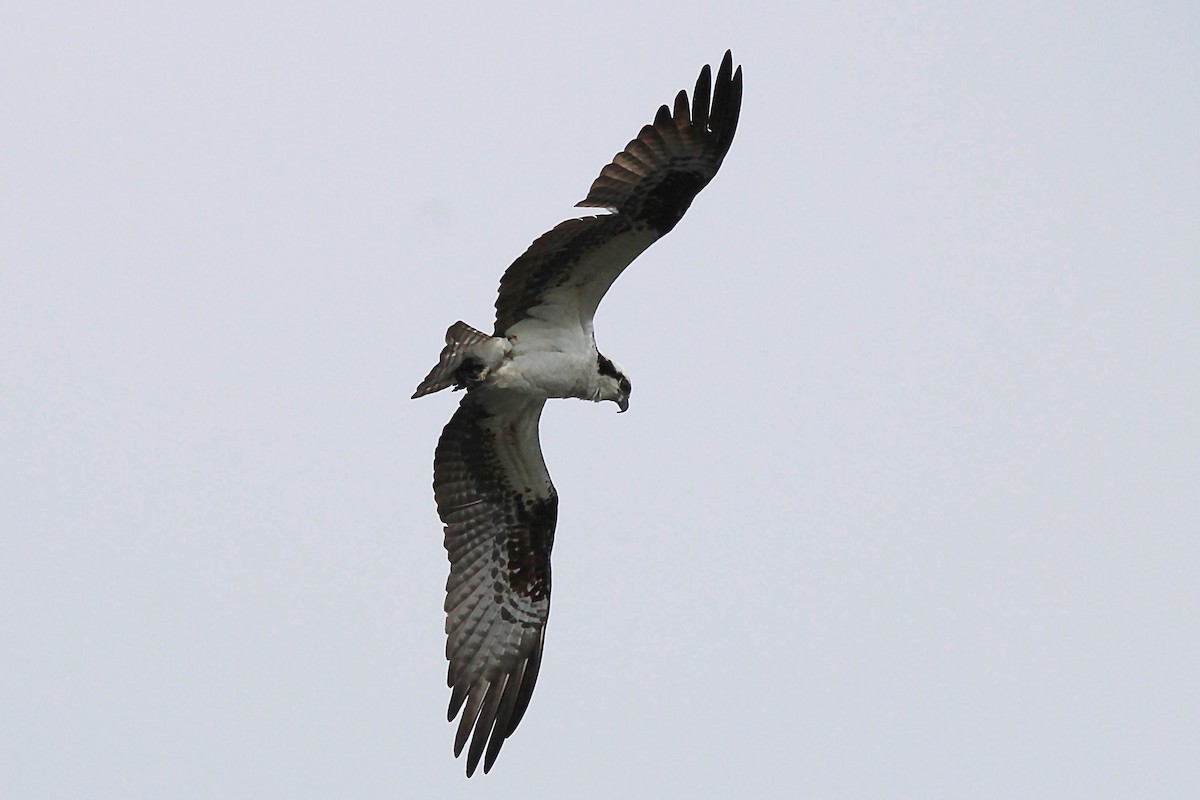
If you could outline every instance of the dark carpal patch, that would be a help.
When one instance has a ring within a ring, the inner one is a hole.
[[[491,539],[500,581],[506,583],[511,591],[535,603],[546,600],[549,595],[550,556],[557,513],[557,493],[544,497],[515,490],[506,483],[507,474],[497,453],[494,428],[487,425],[488,414],[473,395],[468,395],[444,431],[435,460],[435,492],[439,513],[446,525],[445,544],[452,563],[452,576],[470,566],[460,554],[472,552],[483,536]]]
[[[510,407],[494,419],[476,393],[468,393],[441,435],[434,459],[434,490],[439,515],[445,524],[445,545],[451,566],[446,588],[448,683],[451,688],[448,720],[461,714],[455,736],[454,755],[460,755],[470,740],[466,770],[469,777],[482,760],[484,771],[489,770],[506,738],[515,730],[528,705],[539,671],[549,604],[550,580],[549,562],[557,513],[557,494],[551,485],[515,488],[502,464],[529,457],[518,449],[529,444],[511,438],[540,414],[541,402]]]
[[[490,770],[505,739],[515,730],[527,708],[539,672],[549,611],[550,557],[557,515],[558,496],[546,471],[536,432],[545,397],[480,385],[484,365],[465,356],[470,346],[489,337],[460,321],[450,328],[440,362],[414,392],[414,398],[455,384],[469,391],[439,439],[434,461],[434,491],[451,567],[445,597],[450,720],[460,715],[453,747],[457,757],[470,741],[466,767],[468,778],[482,761],[484,772]],[[524,334],[512,328],[534,314],[538,321],[527,327],[550,338],[541,344],[553,349],[553,336],[588,332],[598,303],[628,264],[680,221],[694,198],[718,171],[736,132],[742,97],[742,71],[733,69],[731,52],[726,51],[714,79],[709,65],[701,68],[690,103],[685,89],[604,167],[579,206],[604,209],[614,213],[565,221],[537,239],[503,274],[496,303],[495,335],[517,342]],[[617,382],[620,409],[627,410],[631,385],[611,360],[597,353],[597,372]]]
[[[696,195],[715,176],[732,142],[741,109],[742,69],[733,70],[731,53],[725,52],[714,82],[710,68],[705,66],[698,76],[690,107],[686,92],[677,94],[673,107],[661,106],[652,124],[646,126],[603,168],[579,206],[610,209],[618,213],[589,218],[567,220],[537,239],[504,273],[496,303],[495,335],[501,336],[545,301],[546,292],[569,283],[594,304],[636,255],[620,237],[632,231],[665,234],[675,228]],[[642,235],[638,241],[640,249],[648,248],[655,238]],[[584,311],[590,317],[595,305]],[[586,261],[586,272],[579,266]]]
[[[665,234],[674,228],[690,206],[696,195],[708,181],[704,175],[690,171],[680,171],[667,174],[661,182],[646,194],[639,211],[639,217],[661,234]]]
[[[507,552],[509,572],[509,583],[511,590],[536,602],[548,599],[550,592],[550,558],[557,516],[558,499],[556,495],[548,498],[524,498],[514,492],[512,503],[515,513],[518,529],[528,534],[508,537]]]

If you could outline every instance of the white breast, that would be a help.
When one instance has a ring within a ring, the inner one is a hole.
[[[585,331],[582,327],[565,328],[531,317],[515,325],[508,332],[512,348],[509,360],[494,372],[491,382],[498,388],[511,389],[536,396],[556,398],[574,397],[591,399],[596,378],[597,351],[590,330]]]

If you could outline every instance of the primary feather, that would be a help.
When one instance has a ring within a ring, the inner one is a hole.
[[[457,757],[466,748],[468,777],[482,763],[486,773],[527,709],[539,670],[549,610],[550,556],[557,518],[558,497],[542,457],[537,427],[546,399],[562,397],[614,401],[624,411],[632,388],[622,369],[596,349],[592,320],[598,305],[614,281],[636,257],[675,226],[697,194],[717,173],[736,132],[742,93],[742,74],[727,50],[713,83],[709,66],[702,68],[691,99],[682,90],[602,171],[579,206],[609,209],[608,214],[565,221],[540,237],[505,271],[500,284],[493,337],[460,322],[449,328],[440,360],[413,395],[417,397],[451,386],[468,391],[438,441],[434,463],[434,491],[451,567],[445,601],[450,721],[459,716],[454,752]]]

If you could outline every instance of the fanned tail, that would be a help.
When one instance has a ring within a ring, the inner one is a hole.
[[[446,345],[441,352],[439,362],[417,388],[411,398],[415,399],[440,390],[457,383],[461,389],[462,382],[456,374],[462,366],[468,349],[492,337],[468,325],[459,320],[446,331]]]

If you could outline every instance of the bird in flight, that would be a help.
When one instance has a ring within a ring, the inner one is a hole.
[[[482,757],[485,774],[527,709],[539,670],[549,610],[551,552],[559,502],[540,449],[538,425],[547,398],[575,398],[616,403],[621,412],[627,411],[632,385],[621,367],[598,351],[593,332],[593,315],[609,287],[634,259],[677,224],[694,199],[716,174],[735,136],[742,96],[742,72],[727,50],[713,82],[709,65],[702,67],[691,98],[682,90],[602,171],[578,206],[605,209],[610,213],[564,221],[534,241],[501,277],[492,336],[459,321],[450,327],[438,363],[416,389],[413,399],[453,386],[467,391],[435,448],[433,488],[450,564],[445,600],[450,722],[461,712],[453,749],[457,758],[470,740],[465,772],[471,777]]]

